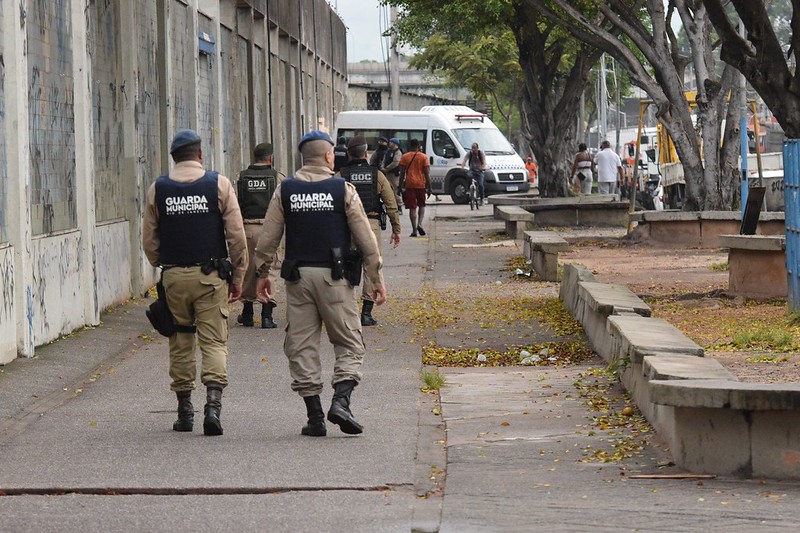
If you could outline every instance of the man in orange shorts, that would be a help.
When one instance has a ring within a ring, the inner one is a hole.
[[[415,139],[410,139],[408,152],[403,155],[400,161],[400,189],[403,195],[403,200],[408,211],[412,229],[411,237],[424,236],[427,234],[422,226],[425,211],[426,199],[430,197],[432,193],[430,177],[430,166],[428,158],[421,150],[419,141]]]

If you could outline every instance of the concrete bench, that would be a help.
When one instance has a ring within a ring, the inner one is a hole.
[[[504,206],[518,206],[536,215],[535,225],[542,226],[627,226],[629,204],[625,201],[619,201],[616,195],[593,195],[573,197],[544,198],[526,193],[492,195],[487,201],[493,206],[496,219],[498,210]]]
[[[785,244],[785,235],[719,235],[721,246],[729,248],[728,260],[729,264],[729,292],[734,295],[762,299],[786,298],[788,294]]]
[[[651,355],[643,357],[643,374],[649,380],[673,380],[704,379],[738,381],[736,377],[720,363],[712,358],[700,357],[688,355],[663,353],[656,355]]]
[[[534,220],[534,214],[529,212],[520,206],[508,205],[495,207],[494,218],[505,221],[505,232],[513,238],[519,240],[523,239],[525,230],[528,229],[528,223],[532,224]]]
[[[608,317],[607,325],[608,331],[616,340],[616,355],[637,364],[642,363],[644,357],[648,355],[671,354],[682,354],[702,357],[704,353],[703,349],[674,326],[662,319],[656,318],[649,318],[636,315],[612,316]]]
[[[565,273],[560,292],[564,304],[581,324],[595,351],[610,363],[644,415],[666,441],[676,463],[681,467],[693,472],[749,478],[800,479],[800,384],[762,384],[741,382],[715,359],[703,357],[704,350],[667,321],[650,317],[650,308],[624,286],[602,284],[594,281],[591,272],[581,265],[564,265]],[[770,247],[765,240],[760,247]]]
[[[713,211],[691,212],[666,210],[664,211],[640,211],[629,215],[630,220],[638,223],[631,237],[640,241],[653,241],[661,243],[704,248],[718,248],[724,246],[721,242],[721,235],[738,233],[741,223],[741,211]],[[781,235],[785,233],[783,212],[761,212],[757,232],[763,235]]]
[[[612,336],[608,334],[607,321],[609,316],[620,314],[635,314],[643,316],[650,316],[651,312],[650,307],[625,286],[601,283],[592,281],[579,282],[577,289],[577,297],[574,309],[570,309],[577,320],[583,325],[586,335],[590,340],[595,351],[607,361],[611,361],[614,356],[613,351],[614,345]]]
[[[534,269],[541,278],[546,281],[558,281],[558,252],[569,250],[569,245],[567,241],[554,232],[544,231],[524,231],[524,252],[526,257],[531,260]]]
[[[692,380],[654,380],[649,382],[650,400],[662,417],[662,428],[676,463],[694,472],[721,474],[747,478],[800,479],[800,384],[763,384],[714,379]]]

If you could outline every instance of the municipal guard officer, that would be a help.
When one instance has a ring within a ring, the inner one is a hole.
[[[396,202],[398,206],[398,212],[402,214],[402,198],[400,192],[399,180],[400,170],[400,163],[403,153],[400,148],[400,142],[398,138],[393,137],[388,140],[388,148],[385,153],[383,162],[378,165],[380,169],[385,175],[389,181],[395,194]]]
[[[335,158],[334,165],[334,172],[338,172],[343,165],[347,162],[347,141],[346,137],[341,136],[337,138],[337,143],[334,149]]]
[[[205,435],[221,435],[223,431],[220,420],[222,391],[228,382],[226,366],[228,331],[227,327],[228,305],[241,297],[241,287],[248,261],[242,217],[230,181],[216,172],[203,170],[202,162],[201,139],[194,130],[180,130],[173,139],[170,150],[175,165],[169,175],[160,177],[148,190],[143,229],[143,247],[150,264],[162,267],[162,279],[168,305],[178,329],[169,339],[169,372],[172,379],[171,389],[176,392],[178,400],[178,419],[173,426],[174,431],[192,431],[194,413],[190,393],[195,388],[196,368],[195,349],[198,344],[202,354],[201,381],[207,389],[203,428]]]
[[[341,176],[346,180],[354,185],[363,205],[380,250],[382,241],[381,232],[381,213],[385,212],[392,226],[390,241],[395,248],[400,244],[400,220],[396,202],[393,191],[389,182],[385,176],[378,168],[367,161],[367,141],[362,135],[357,135],[348,142],[348,161],[340,171]],[[361,326],[373,326],[377,324],[377,320],[371,315],[374,303],[371,297],[372,286],[367,275],[362,286],[362,297]]]
[[[376,241],[360,199],[353,185],[333,175],[334,157],[333,142],[327,132],[313,131],[303,136],[299,144],[303,165],[293,178],[288,178],[279,184],[270,204],[256,249],[258,279],[257,292],[260,301],[266,302],[274,291],[273,283],[267,276],[285,227],[286,249],[281,271],[286,287],[288,324],[284,346],[292,379],[292,387],[305,401],[308,419],[300,434],[311,436],[326,436],[325,416],[319,396],[323,388],[319,343],[322,324],[334,348],[335,360],[332,383],[335,390],[327,418],[347,434],[359,434],[364,430],[350,411],[351,392],[361,379],[360,367],[365,353],[353,280],[353,272],[361,273],[360,265],[348,265],[346,277],[342,277],[341,254],[350,250],[352,241],[362,253],[364,269],[373,287],[371,296],[377,306],[387,299],[382,274],[382,262]]]
[[[249,267],[246,272],[242,291],[243,311],[237,318],[238,323],[246,327],[254,327],[254,303],[257,299],[256,294],[256,280],[254,256],[255,247],[267,208],[278,182],[278,173],[273,167],[273,146],[268,143],[261,143],[254,148],[254,163],[240,173],[236,188],[238,201],[244,221],[244,228],[247,240]],[[261,306],[261,328],[277,328],[276,324],[273,320],[273,309],[277,306],[273,298]],[[275,281],[281,262],[276,258],[271,272]]]

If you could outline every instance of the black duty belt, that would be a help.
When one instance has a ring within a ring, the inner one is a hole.
[[[297,261],[297,267],[299,268],[303,267],[324,268],[332,268],[333,264],[330,262],[321,262],[301,261]]]
[[[179,264],[161,265],[161,269],[165,270],[178,267],[180,268],[201,267],[208,263],[191,263],[189,264]]]

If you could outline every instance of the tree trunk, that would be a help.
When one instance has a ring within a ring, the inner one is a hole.
[[[575,53],[575,61],[568,73],[564,73],[562,63],[567,47],[575,46],[575,42],[564,38],[556,39],[551,36],[552,24],[539,16],[536,11],[515,2],[516,19],[513,30],[520,54],[519,61],[526,82],[522,97],[521,115],[523,130],[538,161],[539,191],[543,197],[567,196],[569,187],[568,181],[571,162],[570,157],[576,148],[577,121],[581,95],[588,81],[591,69],[599,59],[601,52],[593,47],[582,45]]]
[[[709,16],[701,4],[694,2],[669,2],[670,10],[677,10],[683,20],[685,33],[692,49],[691,59],[698,84],[698,129],[694,126],[683,84],[683,72],[689,58],[683,57],[676,37],[670,30],[663,0],[642,0],[633,3],[617,0],[593,3],[606,19],[600,24],[572,0],[525,0],[526,4],[552,21],[557,21],[577,39],[609,53],[626,69],[633,84],[645,90],[657,106],[657,117],[670,135],[683,168],[686,187],[686,196],[683,207],[687,210],[701,210],[707,208],[719,208],[727,203],[723,198],[728,196],[720,182],[719,163],[720,118],[726,102],[720,83],[716,78],[716,67],[711,49]],[[647,9],[650,24],[641,23],[641,9]],[[699,131],[704,132],[705,146],[701,148]],[[620,32],[627,36],[626,41],[618,38]],[[733,0],[738,3],[750,0]]]

